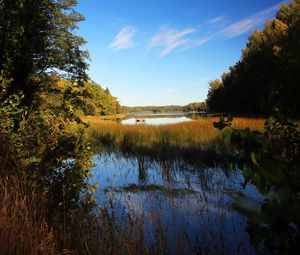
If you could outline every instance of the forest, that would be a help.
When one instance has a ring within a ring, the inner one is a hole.
[[[210,110],[216,112],[220,112],[240,114],[261,115],[267,116],[273,113],[275,108],[290,117],[299,117],[300,111],[299,91],[300,77],[300,39],[299,1],[292,1],[291,5],[283,5],[278,12],[273,20],[267,22],[262,30],[257,30],[252,33],[245,48],[243,49],[241,59],[234,65],[229,68],[229,72],[224,73],[220,79],[209,82],[210,89],[207,98],[207,103]]]
[[[134,107],[123,106],[123,110],[127,113],[133,113],[148,112],[157,113],[176,112],[191,112],[195,111],[196,112],[205,111],[207,110],[206,103],[204,102],[194,102],[196,103],[191,103],[183,106],[179,105],[156,106],[132,106]]]

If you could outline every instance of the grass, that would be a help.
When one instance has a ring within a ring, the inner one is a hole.
[[[2,178],[0,182],[0,244],[1,254],[34,254],[55,254],[54,231],[46,224],[45,215],[44,201],[40,200],[37,204],[35,200],[37,196],[36,190],[26,188],[24,184],[18,178],[12,177],[10,178]]]
[[[135,234],[130,233],[126,226],[122,227],[117,226],[115,219],[105,208],[95,210],[95,215],[87,216],[84,212],[80,215],[76,216],[76,220],[71,228],[66,231],[63,230],[64,223],[54,225],[50,226],[47,221],[47,215],[46,198],[40,194],[35,188],[28,188],[22,179],[18,177],[4,178],[0,179],[0,254],[13,255],[21,255],[25,254],[36,255],[55,255],[62,254],[66,255],[77,254],[84,254],[88,255],[99,254],[128,254],[132,255],[145,254],[154,254],[147,249],[143,239],[142,224],[138,224],[137,220],[130,225],[131,229]]]
[[[223,140],[221,132],[213,127],[213,122],[219,121],[219,117],[209,117],[201,119],[197,121],[168,125],[155,126],[151,125],[123,125],[119,123],[111,121],[105,121],[95,117],[87,117],[82,119],[90,124],[87,133],[93,144],[111,148],[112,147],[122,148],[129,151],[134,149],[143,150],[156,149],[162,152],[164,152],[176,149],[177,150],[211,148],[217,149],[226,147]],[[265,119],[243,118],[235,118],[234,120],[233,127],[240,128],[244,128],[249,127],[256,130],[263,130],[263,126]]]

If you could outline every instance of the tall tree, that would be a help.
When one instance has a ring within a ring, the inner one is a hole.
[[[73,30],[78,28],[77,23],[85,18],[75,11],[73,7],[77,4],[76,0],[0,0],[0,71],[5,78],[10,82],[4,86],[1,82],[0,87],[0,92],[1,100],[5,100],[11,95],[17,93],[22,93],[24,97],[21,103],[26,106],[33,106],[37,101],[37,91],[49,87],[49,77],[53,74],[66,77],[80,82],[87,79],[85,71],[87,67],[85,60],[88,56],[87,52],[79,49],[85,42],[83,38],[74,34]]]
[[[280,9],[273,20],[266,23],[264,29],[255,31],[250,36],[247,45],[243,51],[241,59],[233,66],[227,74],[222,77],[222,84],[219,88],[210,90],[208,96],[208,105],[212,111],[219,111],[249,114],[270,114],[274,108],[279,108],[282,112],[294,117],[300,115],[300,103],[299,98],[300,89],[300,0],[293,0],[290,4],[281,6]]]
[[[72,108],[66,94],[65,99],[60,101],[58,107],[49,107],[45,104],[40,104],[54,89],[54,83],[57,76],[67,78],[74,87],[84,86],[84,82],[87,78],[86,71],[87,65],[85,61],[88,54],[80,48],[85,42],[83,38],[74,34],[78,22],[83,20],[83,16],[75,11],[77,0],[0,0],[0,142],[0,177],[17,177],[27,187],[36,189],[38,196],[34,199],[34,204],[45,201],[47,225],[56,229],[58,248],[67,249],[66,241],[61,244],[61,222],[64,217],[65,233],[76,233],[68,230],[74,227],[78,229],[76,214],[84,203],[89,203],[88,184],[85,180],[89,173],[90,163],[90,148],[84,139],[83,130],[71,131],[65,128],[69,120],[67,113],[71,112]],[[78,94],[78,90],[74,90],[68,94]],[[69,111],[63,111],[69,106]]]

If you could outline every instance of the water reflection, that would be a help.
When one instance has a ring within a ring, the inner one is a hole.
[[[206,115],[206,113],[204,112],[185,112],[187,113],[181,112],[175,112],[173,113],[164,113],[144,114],[140,113],[142,114],[129,115],[127,119],[121,121],[122,124],[127,125],[141,124],[154,125],[159,125],[174,124],[196,120]]]
[[[121,121],[122,124],[127,125],[141,124],[154,125],[155,125],[174,124],[184,122],[188,122],[193,120],[187,117],[183,116],[181,117],[164,117],[146,118],[142,117],[138,118],[131,118]]]
[[[241,204],[251,200],[251,206],[258,206],[263,199],[252,185],[248,184],[244,190],[241,184],[245,181],[238,169],[227,171],[217,166],[213,167],[190,164],[181,159],[176,158],[159,160],[145,156],[129,156],[113,153],[95,154],[93,161],[98,165],[93,169],[94,177],[92,182],[99,181],[100,187],[97,192],[98,203],[102,204],[108,199],[114,201],[115,216],[119,219],[124,219],[124,215],[130,215],[130,217],[143,219],[143,229],[146,242],[151,246],[158,232],[164,235],[167,243],[167,249],[169,253],[174,253],[177,248],[175,244],[182,245],[186,253],[225,254],[256,254],[250,243],[249,237],[246,231],[246,218],[231,207],[234,202]]]

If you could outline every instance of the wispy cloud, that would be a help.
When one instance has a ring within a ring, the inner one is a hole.
[[[205,23],[210,25],[218,23],[223,22],[226,20],[225,17],[221,16],[216,16],[218,17],[215,17],[207,21],[207,22]]]
[[[158,32],[150,38],[148,46],[149,49],[158,49],[160,58],[169,54],[175,50],[180,51],[178,52],[198,47],[214,40],[223,39],[228,39],[236,37],[246,33],[249,33],[267,20],[271,19],[279,8],[280,5],[286,1],[284,1],[252,15],[231,23],[225,16],[217,16],[205,22],[205,30],[201,29],[205,32],[201,35],[199,29],[198,31],[194,28],[177,29],[166,26],[161,26]]]
[[[207,37],[196,38],[198,39],[189,40],[185,45],[185,46],[180,49],[180,51],[184,51],[195,48],[197,47],[205,44],[211,40],[212,36],[205,36]]]
[[[275,14],[279,7],[283,3],[279,3],[269,8],[247,17],[232,23],[228,24],[228,20],[223,17],[224,16],[219,16],[207,21],[206,24],[211,25],[218,25],[222,24],[221,28],[216,30],[210,34],[200,37],[201,38],[191,40],[181,49],[182,51],[194,48],[207,43],[210,41],[224,38],[227,39],[233,38],[249,32],[269,19]]]
[[[108,47],[114,51],[116,51],[124,49],[132,48],[135,46],[134,37],[137,31],[135,27],[133,26],[124,26],[115,37]]]
[[[154,35],[150,40],[148,47],[151,49],[154,48],[158,48],[160,49],[159,56],[161,57],[165,56],[170,53],[174,50],[179,48],[187,44],[191,40],[187,37],[196,31],[196,30],[192,28],[188,28],[181,30],[170,28],[166,26],[162,26],[159,31],[159,32]]]
[[[245,18],[235,22],[224,28],[219,31],[216,35],[224,36],[226,38],[233,38],[251,31],[252,30],[256,27],[272,17],[276,11],[277,11],[280,4],[277,4],[267,9]]]

